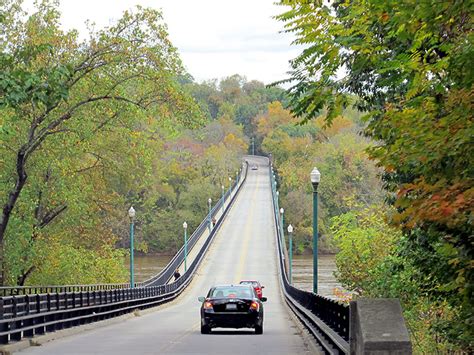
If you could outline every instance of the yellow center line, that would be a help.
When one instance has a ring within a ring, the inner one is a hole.
[[[234,279],[237,284],[242,278],[243,272],[248,252],[248,247],[250,239],[252,235],[251,230],[252,224],[254,217],[254,211],[256,203],[253,203],[256,194],[258,190],[259,184],[259,180],[257,175],[257,181],[255,189],[252,195],[250,208],[249,213],[250,217],[245,226],[244,231],[244,239],[242,243],[242,247],[238,267],[237,267]]]

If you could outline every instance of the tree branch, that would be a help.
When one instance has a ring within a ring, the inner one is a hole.
[[[38,226],[41,229],[45,227],[50,223],[63,212],[67,209],[68,205],[62,205],[48,212],[42,219]]]

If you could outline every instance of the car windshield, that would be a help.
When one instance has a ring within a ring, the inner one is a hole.
[[[254,298],[253,290],[251,288],[243,286],[218,286],[213,289],[208,297],[215,298]]]

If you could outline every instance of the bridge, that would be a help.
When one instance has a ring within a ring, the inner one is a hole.
[[[27,354],[131,354],[234,354],[267,353],[276,354],[339,353],[359,353],[354,345],[359,337],[364,338],[363,319],[360,314],[368,305],[350,306],[355,316],[350,320],[349,307],[311,293],[294,288],[288,282],[284,256],[285,252],[278,220],[278,204],[268,158],[249,156],[240,176],[232,189],[213,207],[212,214],[218,221],[210,234],[207,229],[207,220],[203,222],[190,237],[190,247],[194,246],[188,260],[188,269],[176,282],[172,281],[172,274],[176,267],[182,267],[184,251],[180,250],[160,274],[132,288],[125,284],[110,285],[4,288],[0,303],[0,343],[4,352],[19,350]],[[210,287],[216,284],[238,283],[241,279],[256,279],[263,284],[266,298],[263,335],[254,335],[254,331],[240,330],[213,330],[211,335],[201,335],[198,296],[205,296]],[[392,349],[409,349],[408,334],[404,334],[387,335],[386,344]],[[376,303],[380,315],[394,307]],[[392,312],[391,321],[399,322],[397,313]],[[249,170],[249,165],[258,165],[258,170]],[[353,331],[349,342],[349,327]]]

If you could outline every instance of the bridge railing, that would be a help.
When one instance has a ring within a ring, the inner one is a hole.
[[[243,170],[243,178],[237,180],[234,193],[224,210],[224,214],[219,219],[200,249],[186,272],[179,278],[175,282],[145,287],[83,290],[83,288],[91,285],[73,285],[71,290],[63,289],[58,285],[51,288],[38,289],[46,292],[19,294],[0,297],[0,344],[7,344],[12,341],[18,341],[26,337],[30,337],[75,326],[102,320],[125,314],[140,309],[144,309],[156,306],[174,299],[189,285],[222,223],[224,218],[247,178],[248,162]],[[34,290],[30,286],[29,291]]]
[[[269,164],[274,217],[275,219],[280,281],[285,299],[288,305],[311,333],[327,353],[336,354],[338,353],[345,354],[349,353],[349,307],[346,305],[314,293],[299,289],[291,285],[289,281],[285,258],[286,252],[286,244],[284,238],[284,234],[280,221],[278,200],[276,192],[276,182],[273,178],[273,173],[271,164]]]
[[[18,295],[23,295],[45,293],[58,293],[67,292],[90,291],[106,290],[117,289],[125,289],[130,287],[130,283],[116,283],[114,284],[98,284],[76,285],[54,285],[32,286],[14,286],[0,287],[0,297]]]

